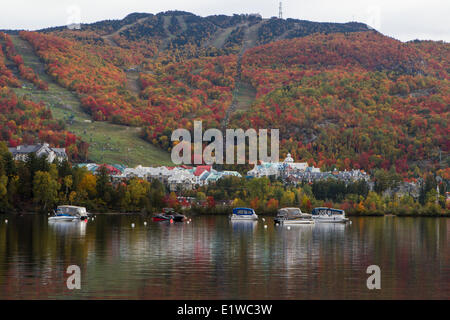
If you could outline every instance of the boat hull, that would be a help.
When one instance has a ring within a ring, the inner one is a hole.
[[[84,219],[77,217],[60,217],[56,216],[58,217],[50,217],[48,220],[48,222],[68,222],[84,220]]]
[[[349,221],[349,219],[344,217],[332,217],[334,216],[328,217],[323,217],[317,216],[319,217],[313,217],[314,221],[317,223],[345,223]]]
[[[275,223],[276,223],[284,225],[308,225],[315,224],[315,221],[313,220],[301,219],[283,220],[282,219],[278,220],[276,218]]]
[[[174,215],[173,217],[173,221],[176,222],[183,222],[186,218],[186,216],[179,214],[178,215]]]
[[[174,220],[172,218],[160,217],[154,217],[151,219],[155,222],[159,222],[166,221]]]

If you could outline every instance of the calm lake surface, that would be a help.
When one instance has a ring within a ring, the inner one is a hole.
[[[158,223],[137,215],[97,215],[93,222],[48,224],[46,215],[0,216],[0,299],[406,299],[450,299],[450,218],[414,218],[380,217],[352,218],[352,225],[318,224],[311,226],[275,227],[271,218],[252,223],[232,223],[225,217],[193,217],[191,223]],[[381,290],[368,290],[366,286],[368,265],[378,265],[381,269]],[[78,265],[81,269],[81,290],[69,290],[66,285],[68,265]]]

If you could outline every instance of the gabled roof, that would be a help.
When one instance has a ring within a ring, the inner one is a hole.
[[[37,153],[42,150],[46,153],[49,154],[51,150],[52,151],[58,156],[65,157],[66,153],[65,148],[51,148],[51,147],[46,143],[41,144],[25,145],[20,145],[16,147],[9,147],[8,150],[14,155],[18,154],[22,154]]]
[[[205,171],[211,171],[211,167],[213,166],[210,165],[206,165],[202,166],[197,166],[195,171],[194,174],[195,176],[199,176],[200,175]]]
[[[12,154],[23,154],[34,153],[40,150],[43,146],[44,145],[38,144],[34,145],[23,145],[15,147],[8,148],[9,150]]]

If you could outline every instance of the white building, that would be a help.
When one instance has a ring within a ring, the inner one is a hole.
[[[168,178],[168,183],[170,191],[185,190],[190,190],[194,189],[195,186],[197,181],[197,177],[191,172],[190,171],[185,169],[183,170],[177,170],[173,169],[174,173]]]
[[[288,153],[287,156],[283,162],[263,162],[259,165],[255,165],[252,170],[248,171],[247,175],[251,177],[275,176],[276,177],[294,171],[305,171],[309,168],[315,172],[320,172],[320,168],[308,167],[308,163],[302,162],[296,163],[292,157],[290,153]]]

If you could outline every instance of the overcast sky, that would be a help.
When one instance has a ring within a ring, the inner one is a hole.
[[[11,0],[3,3],[0,15],[0,29],[25,29],[32,30],[46,27],[66,25],[75,22],[87,23],[107,19],[121,19],[128,14],[134,12],[156,13],[169,10],[177,10],[188,11],[198,15],[204,16],[216,14],[253,13],[259,13],[265,18],[278,15],[279,0],[163,0],[159,1],[151,0]],[[418,39],[444,40],[450,43],[450,0],[283,0],[283,17],[325,22],[340,22],[357,21],[364,22],[385,34],[403,41]]]

